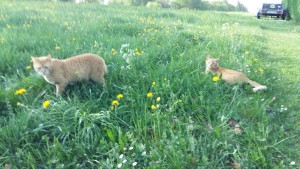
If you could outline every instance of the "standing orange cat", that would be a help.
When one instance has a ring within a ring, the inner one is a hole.
[[[75,56],[62,60],[52,58],[51,55],[46,56],[42,57],[32,57],[33,66],[35,70],[38,74],[43,76],[46,81],[52,84],[56,85],[56,94],[61,95],[64,91],[65,87],[70,83],[81,81],[86,81],[91,80],[100,84],[105,85],[105,81],[104,76],[107,71],[107,68],[104,60],[99,56],[94,54],[88,53]]]
[[[219,59],[215,59],[207,57],[206,58],[206,74],[209,72],[211,72],[218,75],[219,76],[221,76],[222,80],[223,80],[228,83],[249,83],[252,87],[253,85],[253,91],[255,92],[261,90],[266,90],[267,88],[267,87],[249,79],[250,78],[247,78],[245,74],[241,72],[229,69],[224,68],[219,66]]]

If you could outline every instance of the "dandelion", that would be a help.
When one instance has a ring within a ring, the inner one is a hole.
[[[11,25],[7,24],[6,23],[6,28],[10,29],[11,27]]]
[[[55,50],[61,50],[61,48],[60,47],[56,45],[55,48]]]
[[[26,22],[23,24],[24,29],[25,28],[30,28],[31,25]]]
[[[113,106],[118,106],[119,104],[119,102],[117,100],[113,100],[112,103]]]
[[[18,102],[17,101],[17,106],[22,106],[22,103]]]
[[[111,106],[110,109],[112,112],[114,110],[114,106]]]
[[[134,55],[138,56],[142,55],[139,50],[140,49],[136,48],[135,51]]]
[[[156,85],[156,82],[153,81],[152,84],[153,86]]]
[[[156,106],[155,105],[151,105],[151,109],[154,110],[156,109]]]
[[[22,88],[20,89],[18,89],[15,93],[15,95],[21,95],[25,93],[26,93],[26,89]]]
[[[165,81],[168,79],[165,77],[162,79]]]
[[[264,72],[265,71],[261,68],[260,67],[259,71],[262,75]]]
[[[114,55],[118,54],[118,53],[113,47],[111,50],[112,55]]]
[[[26,68],[27,70],[32,69],[32,66],[26,66]]]
[[[152,92],[148,92],[150,93],[147,93],[147,97],[152,98],[153,97],[153,93]]]
[[[63,23],[66,28],[69,24],[68,23],[68,22],[65,22]]]
[[[213,79],[214,83],[215,82],[219,81],[219,77],[218,76],[214,76]]]
[[[47,108],[50,104],[51,102],[48,100],[47,100],[43,102],[43,108]]]
[[[123,94],[118,94],[117,97],[118,99],[122,99],[123,98]]]
[[[156,100],[158,103],[161,99],[161,97],[157,97]]]

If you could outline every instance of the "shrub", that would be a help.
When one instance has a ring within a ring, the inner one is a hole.
[[[148,8],[161,8],[162,6],[160,3],[156,2],[148,2],[146,6]]]

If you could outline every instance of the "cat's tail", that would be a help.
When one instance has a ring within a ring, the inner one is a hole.
[[[250,85],[254,87],[252,90],[254,91],[252,92],[256,92],[262,90],[266,90],[267,88],[267,86],[262,85],[256,82],[249,79],[247,79],[247,81]]]

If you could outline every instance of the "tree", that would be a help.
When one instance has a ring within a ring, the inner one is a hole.
[[[300,12],[299,14],[300,1],[296,0],[283,0],[283,2],[286,6],[286,8],[287,8],[289,12],[292,17],[293,18],[294,18],[296,22],[300,22]]]

